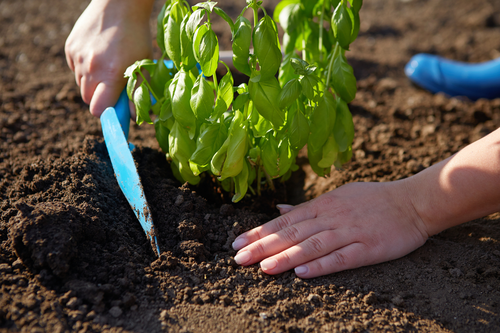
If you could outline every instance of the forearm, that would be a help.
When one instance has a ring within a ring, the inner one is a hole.
[[[428,235],[432,235],[448,228],[474,219],[479,218],[500,210],[500,128],[489,135],[471,144],[449,158],[409,178],[405,182],[410,199],[416,211],[425,224]]]
[[[137,20],[139,22],[148,22],[152,11],[155,0],[92,0],[91,5],[98,7],[104,12],[109,9],[108,13],[113,13],[110,15],[116,15],[116,17],[127,17],[131,19]]]

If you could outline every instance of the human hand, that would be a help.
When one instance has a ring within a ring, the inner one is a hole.
[[[238,236],[233,243],[233,249],[239,250],[235,258],[236,263],[246,266],[261,261],[260,266],[266,274],[277,274],[295,268],[295,273],[302,278],[310,278],[345,270],[378,263],[402,257],[424,244],[428,237],[425,224],[414,209],[409,197],[405,180],[387,183],[353,183],[345,185],[308,202],[295,206],[282,205],[280,211],[283,215],[263,225]]]
[[[90,113],[98,118],[106,107],[115,105],[121,92],[126,84],[124,73],[127,67],[139,60],[151,57],[152,49],[149,20],[154,0],[93,0],[79,18],[66,41],[65,50],[68,65],[75,74],[75,78],[80,89],[83,101],[90,105]],[[131,115],[133,119],[136,115]]]

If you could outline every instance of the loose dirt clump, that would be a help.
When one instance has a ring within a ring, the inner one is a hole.
[[[500,214],[495,214],[445,231],[429,239],[424,246],[401,259],[309,280],[302,280],[291,271],[275,276],[264,275],[257,265],[242,267],[236,265],[231,244],[236,236],[277,216],[276,203],[299,203],[352,181],[389,181],[407,177],[449,156],[500,126],[500,99],[475,101],[431,94],[412,86],[402,73],[405,63],[417,52],[433,53],[462,61],[486,61],[500,56],[500,3],[481,0],[398,1],[366,0],[361,13],[362,29],[348,56],[358,79],[358,95],[351,105],[356,130],[353,161],[327,179],[317,178],[301,154],[298,161],[301,168],[288,183],[279,185],[276,192],[245,199],[237,205],[229,204],[228,197],[216,189],[208,177],[199,188],[176,182],[155,140],[152,126],[132,126],[129,140],[137,146],[134,154],[158,234],[161,255],[158,259],[117,184],[101,134],[99,121],[90,116],[64,59],[64,40],[88,1],[25,1],[5,0],[0,3],[0,263],[0,330],[7,332],[242,332],[500,332]],[[233,15],[238,15],[244,2],[222,1],[218,4]],[[224,46],[230,35],[222,22],[215,22]],[[277,0],[264,0],[270,14]]]

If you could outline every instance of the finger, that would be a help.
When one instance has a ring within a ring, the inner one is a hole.
[[[277,274],[288,270],[329,254],[348,245],[351,241],[348,236],[337,230],[326,230],[324,231],[316,232],[299,244],[292,246],[277,254],[262,261],[260,265],[263,271],[268,274]]]
[[[79,86],[77,87],[81,87],[81,81],[83,77],[82,75],[75,74],[75,78],[76,84]]]
[[[115,84],[110,84],[106,82],[100,82],[95,89],[90,104],[90,113],[96,117],[99,117],[106,108],[115,105],[125,85]]]
[[[276,207],[280,212],[281,215],[283,215],[295,209],[295,206],[286,204],[277,204]]]
[[[80,88],[81,86],[81,81],[83,77],[83,72],[81,71],[81,67],[76,67],[75,70],[75,79],[76,83]]]
[[[287,256],[297,256],[293,252],[298,250],[295,247],[313,237],[317,234],[321,234],[327,227],[318,219],[306,220],[289,226],[267,236],[251,244],[239,251],[235,257],[236,263],[242,265],[250,265],[263,259],[273,256],[277,259],[268,263],[276,263],[276,260],[282,260],[280,266],[287,266],[282,270],[287,270],[312,259],[313,257],[305,259],[297,263],[291,262]],[[335,249],[334,247],[320,255],[323,255]],[[270,266],[268,268],[269,270],[274,269],[276,265]],[[275,255],[281,252],[284,258]],[[329,246],[333,243],[330,241]]]
[[[66,46],[65,53],[65,55],[68,66],[71,70],[73,72],[75,72],[75,68],[73,60],[71,56],[70,56]]]
[[[234,250],[239,250],[250,244],[271,234],[288,227],[301,221],[313,219],[317,216],[315,205],[304,205],[304,206],[293,210],[288,213],[277,218],[263,225],[242,234],[236,238],[232,245]]]
[[[133,121],[136,121],[136,111],[135,104],[131,101],[129,99],[129,104],[130,116]]]
[[[87,74],[82,77],[80,81],[80,87],[82,99],[86,104],[90,104],[95,91],[98,83],[93,80],[91,75]]]
[[[381,262],[384,261],[374,259],[365,243],[353,243],[334,251],[324,256],[301,265],[295,268],[296,275],[302,278],[311,278],[360,267]]]

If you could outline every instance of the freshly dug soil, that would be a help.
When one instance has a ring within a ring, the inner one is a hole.
[[[316,177],[304,157],[300,157],[301,170],[275,193],[245,199],[235,206],[207,182],[201,187],[184,186],[174,179],[154,137],[153,126],[131,127],[130,141],[137,146],[134,154],[158,233],[162,255],[156,259],[140,226],[116,182],[97,119],[93,118],[81,99],[73,77],[65,63],[64,42],[72,26],[89,1],[35,0],[4,0],[0,2],[0,268],[0,332],[244,332],[500,332],[500,213],[447,230],[429,239],[425,245],[402,259],[308,280],[298,279],[292,271],[272,277],[262,273],[257,265],[245,268],[235,265],[230,245],[237,235],[277,216],[276,203],[300,203],[349,182],[388,181],[407,177],[447,157],[500,126],[500,99],[474,101],[431,94],[414,86],[405,78],[403,68],[413,54],[423,51],[473,63],[500,57],[500,2],[491,0],[366,0],[361,13],[361,33],[347,55],[358,79],[359,93],[351,105],[356,129],[353,161],[326,179]],[[240,13],[244,1],[221,1],[219,5],[232,15]],[[222,44],[227,50],[230,33],[221,22],[217,24]],[[263,1],[271,13],[277,0]]]

